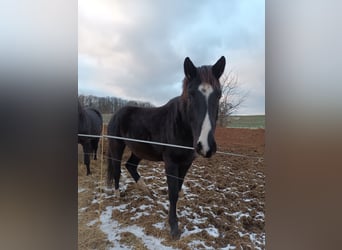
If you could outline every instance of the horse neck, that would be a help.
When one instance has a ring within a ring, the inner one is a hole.
[[[178,113],[182,121],[186,124],[190,124],[189,121],[187,113],[187,104],[186,102],[182,97],[181,95],[178,100],[177,106],[178,110]]]
[[[178,124],[182,126],[183,130],[186,130],[192,134],[190,122],[188,117],[187,104],[186,100],[181,96],[179,97],[178,97],[176,105],[177,105],[177,113],[176,120],[182,124]]]

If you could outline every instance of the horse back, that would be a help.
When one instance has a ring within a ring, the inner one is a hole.
[[[86,108],[85,110],[89,120],[90,132],[91,134],[100,135],[102,131],[103,118],[102,117],[101,113],[97,110],[93,108]]]
[[[123,137],[141,140],[152,141],[166,143],[185,145],[192,146],[192,135],[188,136],[188,132],[186,128],[184,128],[179,120],[177,106],[175,100],[159,108],[147,108],[128,106],[123,107],[114,114],[108,125],[108,135],[118,136]],[[159,145],[135,142],[126,141],[124,143],[130,148],[132,152],[140,158],[155,161],[162,161],[166,151],[181,156],[189,154],[184,152],[184,149],[177,149]],[[111,142],[111,138],[110,143],[114,148],[116,144]]]
[[[116,112],[110,121],[108,125],[108,134],[113,135],[126,137],[144,140],[158,140],[162,139],[163,129],[163,122],[167,114],[159,111],[161,110],[157,108],[145,108],[130,106],[125,106]]]

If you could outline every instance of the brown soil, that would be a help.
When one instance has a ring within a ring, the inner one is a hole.
[[[79,193],[78,197],[79,217],[79,249],[105,249],[111,247],[130,246],[134,249],[149,249],[141,238],[128,230],[120,233],[119,246],[108,240],[107,235],[101,231],[99,217],[107,206],[117,206],[124,205],[124,209],[114,209],[112,213],[112,219],[116,219],[122,228],[136,225],[142,228],[145,235],[161,239],[163,245],[180,249],[195,249],[209,247],[215,249],[234,246],[238,249],[265,249],[265,225],[264,216],[265,194],[265,168],[263,159],[240,157],[217,154],[210,159],[199,158],[194,161],[185,179],[184,198],[179,200],[177,212],[179,219],[179,226],[183,233],[179,241],[172,241],[169,236],[169,229],[167,221],[167,210],[168,204],[166,179],[164,173],[164,164],[145,161],[141,162],[138,170],[152,192],[152,199],[139,190],[123,166],[122,168],[123,176],[121,187],[124,186],[120,198],[116,198],[109,194],[103,193],[100,188],[103,184],[106,177],[106,160],[104,159],[101,171],[101,160],[92,161],[91,166],[92,176],[86,176],[85,166],[79,162],[78,175]],[[230,152],[259,157],[264,157],[264,129],[237,129],[217,128],[216,139],[219,151]],[[155,223],[161,224],[163,228],[156,228]],[[125,152],[124,158],[126,160],[129,152]],[[103,151],[106,156],[106,144]],[[99,146],[99,155],[102,150]]]

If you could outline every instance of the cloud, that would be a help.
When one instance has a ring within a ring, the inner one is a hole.
[[[220,56],[225,55],[229,62],[240,72],[239,76],[249,82],[248,87],[256,86],[264,81],[261,77],[254,79],[260,69],[257,65],[264,62],[264,3],[260,1],[179,1],[86,1],[79,1],[79,76],[79,91],[86,94],[91,94],[92,89],[97,95],[106,96],[115,96],[152,102],[156,105],[164,104],[171,98],[180,94],[183,75],[183,60],[188,55],[196,65],[213,64]],[[248,61],[248,66],[244,65],[243,61]]]

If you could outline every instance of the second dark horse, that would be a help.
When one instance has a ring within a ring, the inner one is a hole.
[[[101,113],[97,110],[93,108],[83,108],[78,101],[78,134],[97,135],[101,135],[103,121]],[[84,154],[84,163],[87,169],[87,175],[91,175],[90,166],[90,155],[93,154],[96,161],[97,157],[97,153],[99,138],[95,138],[89,137],[78,136],[78,143],[82,145]]]

